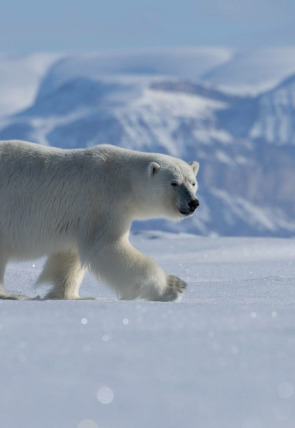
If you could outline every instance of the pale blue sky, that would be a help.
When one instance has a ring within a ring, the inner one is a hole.
[[[193,46],[231,46],[244,49],[256,47],[295,45],[295,0],[133,0],[46,0],[2,0],[0,7],[0,53],[25,53],[33,51],[85,51],[150,48]]]

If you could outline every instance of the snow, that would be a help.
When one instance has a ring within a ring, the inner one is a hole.
[[[0,116],[14,113],[19,110],[30,106],[33,102],[42,78],[52,63],[56,61],[59,56],[58,54],[42,53],[21,56],[3,55],[0,56],[0,91],[1,95],[0,102]]]
[[[294,101],[295,97],[295,79],[293,75],[291,77],[283,81],[276,89],[260,96],[260,113],[250,132],[251,138],[265,138],[269,143],[278,145],[291,144],[295,145],[294,128],[293,120],[294,116],[295,105]]]
[[[80,294],[98,297],[98,300],[68,301],[0,301],[0,358],[2,370],[0,388],[0,422],[2,427],[83,428],[151,427],[252,428],[290,428],[294,426],[295,408],[295,338],[294,334],[295,316],[295,248],[293,240],[258,238],[207,238],[184,234],[177,235],[151,231],[132,236],[132,241],[137,248],[156,259],[166,270],[188,281],[188,289],[182,303],[154,303],[139,301],[118,301],[112,293],[87,274]],[[32,297],[41,292],[30,287],[39,274],[43,260],[9,265],[6,277],[8,289],[13,292],[25,292]]]
[[[197,119],[200,123],[213,121],[213,116],[212,111],[223,108],[223,103],[201,97],[196,95],[178,94],[176,97],[174,93],[145,89],[141,96],[131,102],[126,113],[126,109],[119,108],[116,114],[127,134],[125,145],[126,146],[132,142],[136,141],[138,145],[138,149],[144,150],[149,142],[150,133],[154,136],[154,140],[171,155],[178,157],[182,156],[183,145],[176,145],[173,136],[177,131],[180,121],[184,116],[184,112],[187,121],[193,121]],[[142,123],[149,124],[151,131],[145,135],[142,129]]]
[[[237,94],[257,94],[272,88],[290,75],[295,73],[295,46],[287,47],[256,49],[249,51],[238,51],[226,62],[213,68],[204,74],[203,78],[215,84],[229,92]]]
[[[160,49],[133,51],[107,52],[66,55],[61,61],[56,62],[44,80],[40,89],[40,95],[43,96],[47,93],[52,91],[69,79],[77,78],[82,76],[93,79],[98,77],[123,76],[127,79],[139,79],[146,76],[169,76],[188,77],[195,79],[212,69],[228,61],[233,55],[233,50],[229,48],[213,47],[198,47],[194,48],[168,49]]]
[[[183,233],[177,235],[156,231],[136,233],[131,237],[135,246],[158,261],[163,268],[187,281],[188,289],[181,303],[154,303],[139,301],[120,301],[90,275],[86,275],[80,296],[97,296],[97,300],[65,301],[0,301],[0,361],[2,369],[0,385],[0,426],[12,428],[24,427],[61,428],[177,428],[293,428],[295,415],[294,308],[295,248],[293,239],[219,238],[218,234],[268,234],[295,237],[294,217],[291,205],[294,166],[292,162],[293,150],[283,147],[294,143],[294,77],[285,78],[295,73],[295,48],[268,49],[249,52],[235,52],[226,48],[199,48],[191,49],[76,55],[33,54],[20,57],[0,56],[0,129],[3,138],[12,135],[62,147],[90,146],[101,141],[141,150],[164,151],[189,160],[200,159],[200,209],[193,218],[180,223],[140,222],[141,227],[208,234],[212,237],[200,237]],[[44,260],[10,264],[6,274],[7,290],[16,294],[23,293],[33,298],[47,290],[33,287]],[[233,97],[229,93],[256,94],[269,91],[256,97]],[[278,159],[278,166],[266,156],[271,148]],[[228,90],[227,94],[207,83],[204,78]],[[269,206],[259,194],[271,195]],[[260,167],[271,170],[271,175],[260,174]],[[235,163],[239,164],[239,176],[235,172]],[[28,109],[16,115],[20,109]]]

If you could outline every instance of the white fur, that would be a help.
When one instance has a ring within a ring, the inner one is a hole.
[[[80,150],[62,150],[19,141],[0,141],[0,298],[19,298],[6,293],[4,289],[4,271],[8,260],[24,260],[49,256],[38,282],[49,282],[54,286],[45,297],[55,299],[79,299],[79,288],[85,271],[88,267],[95,275],[115,290],[122,299],[144,298],[150,300],[176,300],[184,290],[186,284],[176,277],[168,275],[151,259],[143,255],[129,243],[128,236],[133,219],[160,217],[179,219],[185,217],[178,211],[186,209],[188,202],[195,197],[197,163],[190,165],[178,159],[163,155],[142,153],[106,145]],[[171,182],[175,182],[178,186],[171,186]]]

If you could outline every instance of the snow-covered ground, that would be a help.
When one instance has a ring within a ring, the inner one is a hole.
[[[135,246],[158,261],[166,270],[188,281],[188,289],[182,303],[152,303],[140,301],[118,301],[112,293],[100,285],[90,276],[86,276],[81,294],[100,298],[92,301],[0,301],[0,426],[10,428],[152,428],[293,428],[295,417],[295,248],[293,240],[244,238],[207,238],[188,235],[171,235],[158,232],[147,232],[131,237]],[[10,264],[6,276],[7,290],[35,295],[41,291],[30,287],[40,272],[42,261]]]

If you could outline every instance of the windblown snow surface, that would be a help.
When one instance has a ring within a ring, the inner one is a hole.
[[[152,303],[140,301],[118,301],[114,295],[90,276],[85,277],[81,294],[99,298],[91,301],[0,301],[0,354],[1,370],[0,393],[0,426],[7,428],[266,428],[293,428],[295,424],[295,289],[295,249],[293,240],[265,238],[211,238],[182,234],[176,235],[159,232],[143,232],[132,237],[135,246],[158,261],[168,272],[178,275],[188,282],[188,289],[181,303]],[[7,289],[12,292],[35,296],[41,292],[30,287],[41,270],[42,261],[9,265],[6,277]]]

